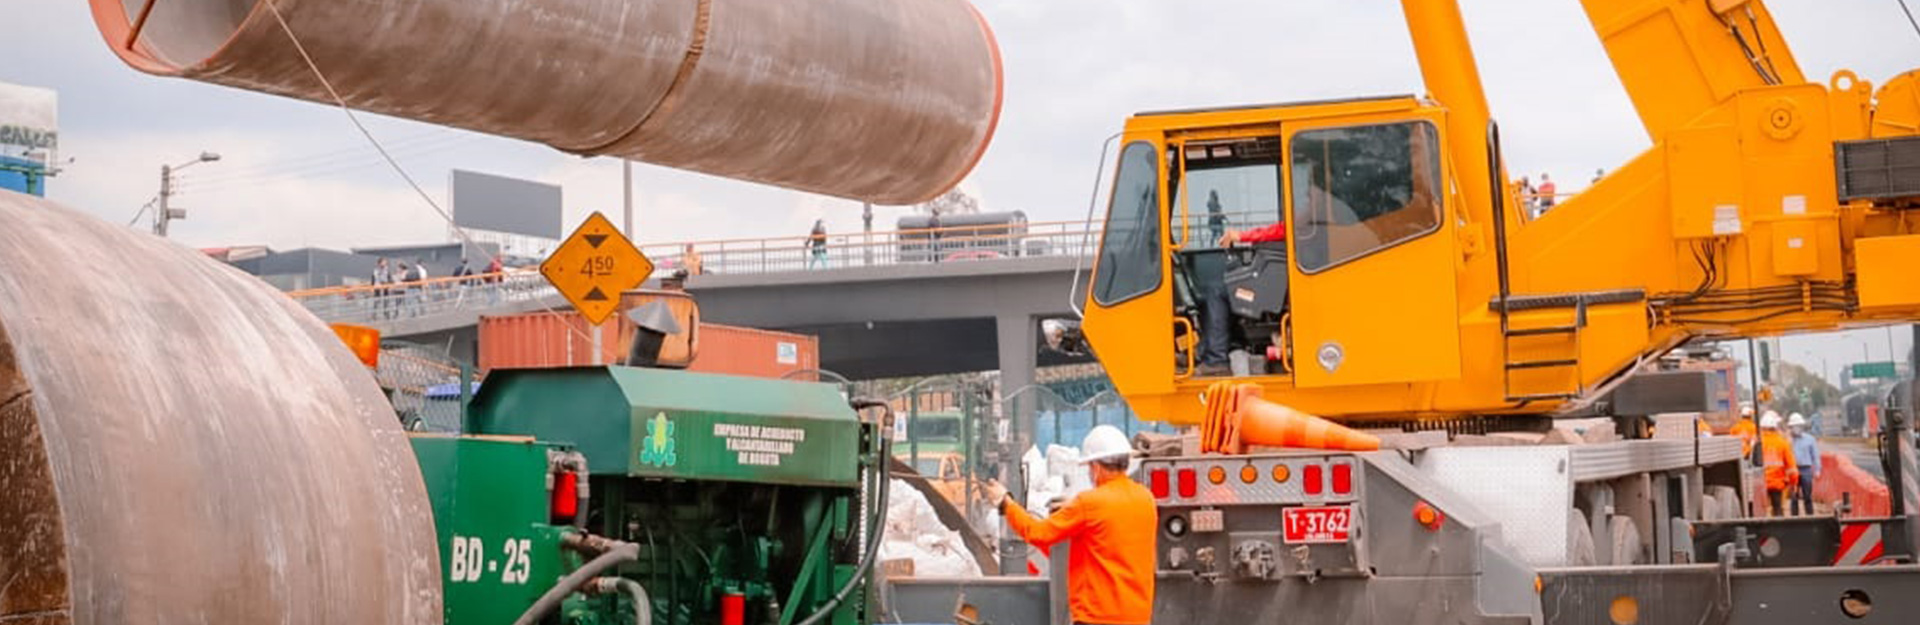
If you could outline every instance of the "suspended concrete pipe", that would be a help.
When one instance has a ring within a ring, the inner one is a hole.
[[[367,624],[436,625],[442,617],[436,537],[425,487],[405,434],[371,374],[325,324],[270,286],[191,249],[30,196],[0,190],[0,621],[83,625],[184,623]]]
[[[956,185],[981,157],[993,133],[1003,95],[998,45],[978,12],[965,0],[273,0],[291,30],[344,101],[356,109],[538,142],[575,154],[617,156],[687,170],[881,204],[912,204],[933,198]],[[263,0],[90,0],[96,24],[118,57],[138,70],[331,104],[332,100]]]

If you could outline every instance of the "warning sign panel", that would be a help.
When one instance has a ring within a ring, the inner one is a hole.
[[[616,310],[620,294],[641,284],[653,271],[653,263],[600,213],[595,212],[559,246],[541,266],[542,275],[591,323],[601,324]]]

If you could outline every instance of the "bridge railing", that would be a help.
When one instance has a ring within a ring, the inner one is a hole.
[[[699,258],[700,273],[743,275],[909,264],[955,263],[994,259],[1091,256],[1099,238],[1088,229],[1098,224],[1076,221],[984,225],[828,235],[824,246],[812,245],[810,235],[643,245],[639,247],[655,264],[654,277],[665,277],[689,266],[691,258]],[[288,294],[324,320],[343,323],[377,323],[463,311],[488,311],[505,305],[552,298],[557,293],[533,267],[492,274],[431,279],[388,285],[359,285],[294,291]]]
[[[341,323],[378,323],[464,311],[487,311],[507,305],[550,298],[557,293],[536,270],[526,269],[461,277],[439,278],[386,285],[364,285],[295,291],[288,294],[323,320]]]
[[[957,226],[896,231],[827,234],[824,245],[814,246],[810,235],[644,245],[640,248],[656,263],[656,275],[667,275],[689,266],[695,257],[702,273],[757,274],[909,264],[925,264],[1015,258],[1090,256],[1098,238],[1089,234],[1087,222],[1071,221]]]

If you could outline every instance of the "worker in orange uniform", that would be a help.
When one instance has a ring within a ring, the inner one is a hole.
[[[1112,425],[1095,426],[1083,443],[1081,460],[1087,464],[1095,487],[1078,495],[1046,518],[1037,519],[1010,498],[1005,487],[995,481],[988,482],[986,495],[994,501],[1015,533],[1042,551],[1063,540],[1070,540],[1067,582],[1071,620],[1077,625],[1146,625],[1152,620],[1156,556],[1157,510],[1151,491],[1129,478],[1132,448],[1126,436]]]
[[[1764,463],[1764,478],[1772,516],[1784,516],[1783,498],[1788,489],[1798,482],[1798,471],[1789,440],[1781,431],[1782,419],[1776,412],[1769,410],[1762,416],[1760,441]]]
[[[1740,438],[1742,445],[1742,458],[1752,458],[1752,446],[1758,434],[1758,428],[1754,425],[1753,418],[1754,408],[1750,405],[1743,405],[1740,417],[1729,429],[1729,433]]]

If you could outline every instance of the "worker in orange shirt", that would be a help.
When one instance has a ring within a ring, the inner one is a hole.
[[[1740,438],[1742,443],[1742,459],[1751,458],[1752,454],[1752,446],[1757,437],[1758,430],[1753,421],[1754,408],[1750,405],[1743,405],[1740,417],[1729,429],[1729,433]]]
[[[1784,516],[1783,499],[1787,490],[1798,482],[1798,470],[1789,439],[1781,432],[1782,419],[1776,412],[1769,410],[1762,417],[1760,442],[1764,463],[1764,478],[1772,516]]]
[[[1062,540],[1070,540],[1067,581],[1071,619],[1076,625],[1146,625],[1152,618],[1156,560],[1157,510],[1151,491],[1130,479],[1132,448],[1126,436],[1114,426],[1100,425],[1090,432],[1082,445],[1082,461],[1086,463],[1095,487],[1078,495],[1044,519],[1037,519],[1009,497],[1005,488],[996,481],[988,482],[986,495],[996,503],[1013,532],[1043,551]]]

